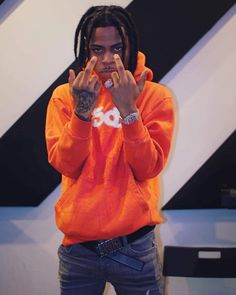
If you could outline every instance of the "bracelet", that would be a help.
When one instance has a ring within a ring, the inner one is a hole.
[[[121,122],[126,125],[130,125],[131,124],[139,119],[139,112],[137,111],[138,112],[134,112],[129,114],[125,117],[124,118],[120,117],[121,118]]]

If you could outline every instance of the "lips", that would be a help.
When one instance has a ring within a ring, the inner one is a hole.
[[[103,73],[111,73],[116,71],[116,69],[104,69],[100,72]]]

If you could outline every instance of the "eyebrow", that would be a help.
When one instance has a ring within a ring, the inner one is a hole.
[[[112,45],[109,47],[123,46],[123,43],[122,42],[118,42],[118,43]],[[103,47],[105,46],[101,45],[94,43],[95,44],[90,44],[90,47]]]

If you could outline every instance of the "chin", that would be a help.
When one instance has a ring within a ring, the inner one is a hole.
[[[99,75],[100,80],[103,82],[108,81],[106,80],[111,79],[111,73],[103,73]]]

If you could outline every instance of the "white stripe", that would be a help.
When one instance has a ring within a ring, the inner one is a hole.
[[[235,5],[184,57],[161,81],[169,85],[176,95],[177,120],[176,135],[171,157],[163,178],[164,187],[163,189],[164,201],[162,205],[166,204],[172,197],[207,160],[236,128],[236,85],[235,81],[236,61],[236,41],[235,37],[236,17],[236,5]]]

